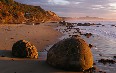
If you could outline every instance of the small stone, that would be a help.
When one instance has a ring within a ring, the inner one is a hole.
[[[9,39],[13,39],[15,38],[11,38]]]
[[[89,47],[92,48],[94,46],[91,44],[89,44]]]
[[[92,35],[92,33],[88,33],[84,34],[87,38],[90,38]]]
[[[116,58],[116,56],[113,57]]]

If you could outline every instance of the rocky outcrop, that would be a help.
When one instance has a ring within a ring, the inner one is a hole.
[[[13,44],[12,51],[12,55],[16,57],[25,58],[36,58],[37,60],[38,56],[38,53],[36,47],[29,42],[25,40],[21,40],[17,41],[17,42]]]
[[[88,45],[83,39],[79,38],[70,38],[62,40],[55,44],[51,47],[47,54],[47,63],[54,67],[56,67],[69,70],[77,71],[86,70],[92,67],[93,65],[93,58],[92,53]]]
[[[51,11],[46,11],[47,16],[51,17],[48,19],[51,21],[60,21],[62,19],[60,17],[53,12]]]
[[[0,23],[5,24],[10,24],[17,23],[15,24],[28,23],[36,23],[40,22],[53,21],[59,21],[61,20],[60,17],[53,12],[49,11],[46,11],[39,6],[37,6],[27,5],[16,2],[12,0],[0,0]]]

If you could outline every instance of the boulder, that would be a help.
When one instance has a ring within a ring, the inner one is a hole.
[[[82,39],[78,37],[79,38],[70,38],[62,40],[52,46],[49,50],[47,54],[47,63],[52,66],[55,67],[68,70],[75,71],[81,71],[86,70],[90,68],[92,68],[93,64],[93,58],[91,50],[87,43]]]
[[[13,44],[12,51],[12,55],[16,57],[25,58],[38,58],[38,53],[36,47],[29,42],[25,40],[21,40],[17,41],[17,42]]]

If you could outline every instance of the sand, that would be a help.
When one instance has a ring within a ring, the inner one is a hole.
[[[55,23],[42,23],[44,24],[36,25],[28,25],[22,24],[18,25],[14,24],[10,25],[0,25],[0,57],[1,55],[0,60],[0,73],[69,73],[71,72],[67,72],[63,70],[57,69],[56,69],[52,67],[47,64],[46,65],[45,59],[40,58],[36,59],[19,58],[16,58],[12,57],[11,52],[13,43],[14,43],[19,40],[26,40],[30,42],[35,45],[38,51],[40,52],[44,50],[44,49],[50,45],[55,43],[56,42],[60,40],[58,38],[62,36],[62,34],[54,29],[55,28],[57,24]],[[70,73],[74,73],[76,72],[72,72]]]
[[[13,43],[14,43],[19,40],[26,40],[30,42],[35,45],[38,50],[39,51],[43,50],[46,46],[55,42],[57,42],[55,41],[59,39],[57,38],[61,36],[61,33],[53,29],[54,26],[52,27],[51,28],[52,24],[50,27],[50,22],[48,26],[46,22],[46,24],[34,25],[35,26],[31,25],[26,25],[22,24],[18,25],[12,25],[14,24],[10,25],[1,25],[0,28],[0,50],[11,50]]]

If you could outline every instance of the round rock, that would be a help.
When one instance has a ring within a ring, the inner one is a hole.
[[[92,68],[93,64],[93,58],[91,50],[89,46],[83,39],[79,38],[67,38],[69,39],[65,39],[60,41],[52,46],[49,50],[47,54],[47,63],[54,67],[65,69],[75,71],[79,71],[86,70],[90,68]]]
[[[12,51],[12,55],[16,57],[25,58],[38,58],[38,53],[36,47],[29,42],[25,40],[21,40],[17,41],[17,42],[13,44]]]

